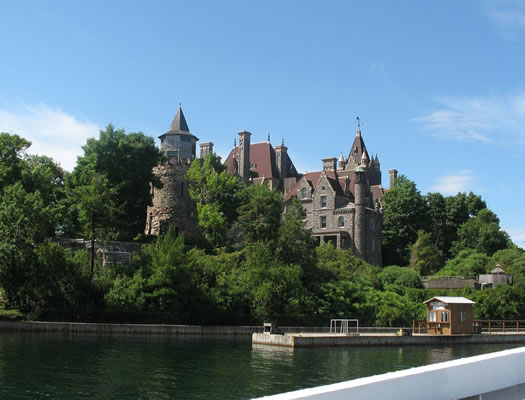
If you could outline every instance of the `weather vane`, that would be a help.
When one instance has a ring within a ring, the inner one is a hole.
[[[356,118],[356,120],[358,128],[360,128],[360,119],[358,115]]]

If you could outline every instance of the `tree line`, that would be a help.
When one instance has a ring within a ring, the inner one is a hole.
[[[156,188],[162,187],[151,169],[164,159],[153,140],[141,133],[127,133],[110,125],[98,137],[87,141],[73,171],[67,173],[49,157],[26,155],[30,142],[16,135],[0,133],[0,297],[5,306],[19,309],[29,318],[44,318],[50,310],[71,311],[71,316],[91,312],[138,316],[159,315],[174,322],[211,323],[274,320],[298,324],[324,324],[329,317],[359,318],[362,324],[408,325],[412,319],[425,317],[422,302],[433,295],[463,295],[477,301],[476,316],[482,318],[525,318],[525,255],[500,228],[498,219],[481,198],[473,193],[445,197],[438,193],[420,194],[415,183],[401,175],[383,198],[384,220],[383,232],[384,268],[375,267],[330,244],[316,246],[302,222],[303,210],[299,201],[283,204],[281,194],[263,185],[247,185],[237,177],[226,173],[226,168],[215,155],[194,160],[187,174],[190,194],[196,205],[199,238],[190,243],[172,230],[153,240],[143,236],[151,185]],[[488,272],[498,263],[514,278],[514,285],[483,291],[463,290],[434,292],[422,289],[420,275],[471,275]],[[128,265],[103,265],[87,250],[72,252],[58,245],[55,240],[62,237],[80,237],[99,242],[112,239],[143,242],[142,247]]]

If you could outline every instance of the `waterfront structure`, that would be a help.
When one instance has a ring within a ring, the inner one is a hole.
[[[347,158],[341,153],[338,161],[335,157],[322,159],[322,170],[302,174],[298,173],[289,155],[283,140],[280,146],[272,146],[269,134],[267,141],[252,143],[250,131],[242,131],[226,159],[228,173],[238,175],[248,184],[266,184],[272,189],[283,193],[285,208],[296,197],[305,209],[305,225],[320,244],[330,241],[337,248],[350,250],[358,257],[374,265],[382,266],[381,234],[383,217],[381,199],[385,191],[381,183],[381,172],[379,158],[369,154],[363,139],[358,119],[357,131]],[[161,189],[151,189],[152,205],[148,207],[145,231],[146,235],[157,235],[166,232],[169,226],[174,226],[177,233],[183,234],[190,240],[197,235],[195,206],[188,194],[185,175],[192,161],[196,156],[196,143],[198,138],[190,132],[180,106],[168,132],[160,136],[162,149],[167,160],[154,168],[155,175],[159,177],[163,185]],[[213,142],[201,143],[201,159],[213,151]],[[397,177],[397,171],[393,168],[390,172],[390,186]]]
[[[464,297],[434,297],[422,303],[427,305],[427,334],[433,335],[473,334],[473,317],[472,306],[476,303]]]

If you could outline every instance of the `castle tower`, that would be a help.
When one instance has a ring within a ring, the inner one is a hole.
[[[237,161],[238,163],[238,171],[240,176],[245,182],[249,182],[250,172],[250,139],[251,133],[247,131],[240,131],[239,134],[239,141]]]
[[[355,182],[355,212],[354,235],[354,241],[356,256],[366,261],[367,261],[367,217],[366,213],[367,195],[368,184],[366,178],[366,170],[363,166],[359,166],[354,170],[355,179],[354,184]]]
[[[190,132],[180,105],[167,133],[160,136],[161,142],[161,148],[167,159],[155,167],[153,171],[163,185],[161,189],[151,189],[152,205],[148,207],[145,235],[157,235],[166,233],[169,227],[173,226],[178,234],[183,234],[190,240],[196,235],[195,206],[189,195],[187,182],[185,176],[196,153],[196,143],[199,139]]]

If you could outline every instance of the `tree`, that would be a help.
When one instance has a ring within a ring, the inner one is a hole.
[[[277,237],[280,224],[283,207],[282,202],[282,196],[279,192],[273,191],[266,185],[252,185],[244,188],[239,194],[242,203],[238,209],[238,222],[242,237],[246,242],[265,241],[274,241]]]
[[[91,185],[94,174],[105,176],[107,183],[106,187],[114,190],[115,203],[118,207],[121,213],[115,225],[119,238],[130,240],[143,232],[146,220],[146,210],[151,201],[150,192],[150,182],[155,187],[160,187],[160,181],[153,174],[153,168],[162,159],[162,154],[155,145],[153,138],[147,137],[142,132],[126,134],[123,129],[116,130],[110,123],[105,130],[100,131],[99,139],[89,139],[83,149],[85,154],[78,158],[77,164],[68,183],[73,188],[86,185]]]
[[[456,257],[448,261],[444,267],[436,274],[439,276],[473,276],[486,273],[490,268],[490,263],[489,258],[486,254],[478,252],[474,249],[466,249],[460,251]]]
[[[432,241],[431,238],[431,234],[421,230],[418,233],[418,237],[416,243],[411,248],[410,267],[417,271],[422,275],[431,275],[438,271],[441,266],[442,260],[442,253]]]
[[[417,232],[426,226],[428,219],[428,207],[424,199],[416,188],[416,184],[405,176],[401,175],[395,180],[394,185],[382,198],[384,214],[383,227],[383,260],[385,264],[408,265],[410,254],[410,245],[414,243],[417,239]]]
[[[458,238],[453,244],[451,251],[452,255],[457,255],[461,250],[468,249],[474,249],[490,256],[497,251],[509,247],[511,244],[508,234],[500,229],[499,220],[493,212],[487,209],[481,209],[477,216],[470,219],[459,227],[458,234]]]
[[[91,258],[90,275],[92,276],[94,271],[95,255],[95,241],[109,238],[114,232],[114,227],[118,210],[115,203],[117,194],[117,189],[112,187],[105,176],[95,173],[90,176],[90,182],[83,185],[75,187],[72,192],[74,199],[79,211],[79,220],[83,228],[83,232],[91,241]]]
[[[186,175],[189,182],[189,193],[191,198],[196,203],[199,227],[206,240],[214,247],[222,247],[228,244],[226,235],[237,217],[237,209],[240,203],[238,194],[244,186],[244,183],[236,176],[228,174],[224,165],[220,163],[220,159],[214,154],[209,154],[204,160],[196,159],[193,162]]]
[[[30,147],[31,143],[17,135],[12,135],[2,132],[0,135],[0,191],[7,186],[15,183],[21,179],[24,166],[24,163],[22,157],[25,151]]]

